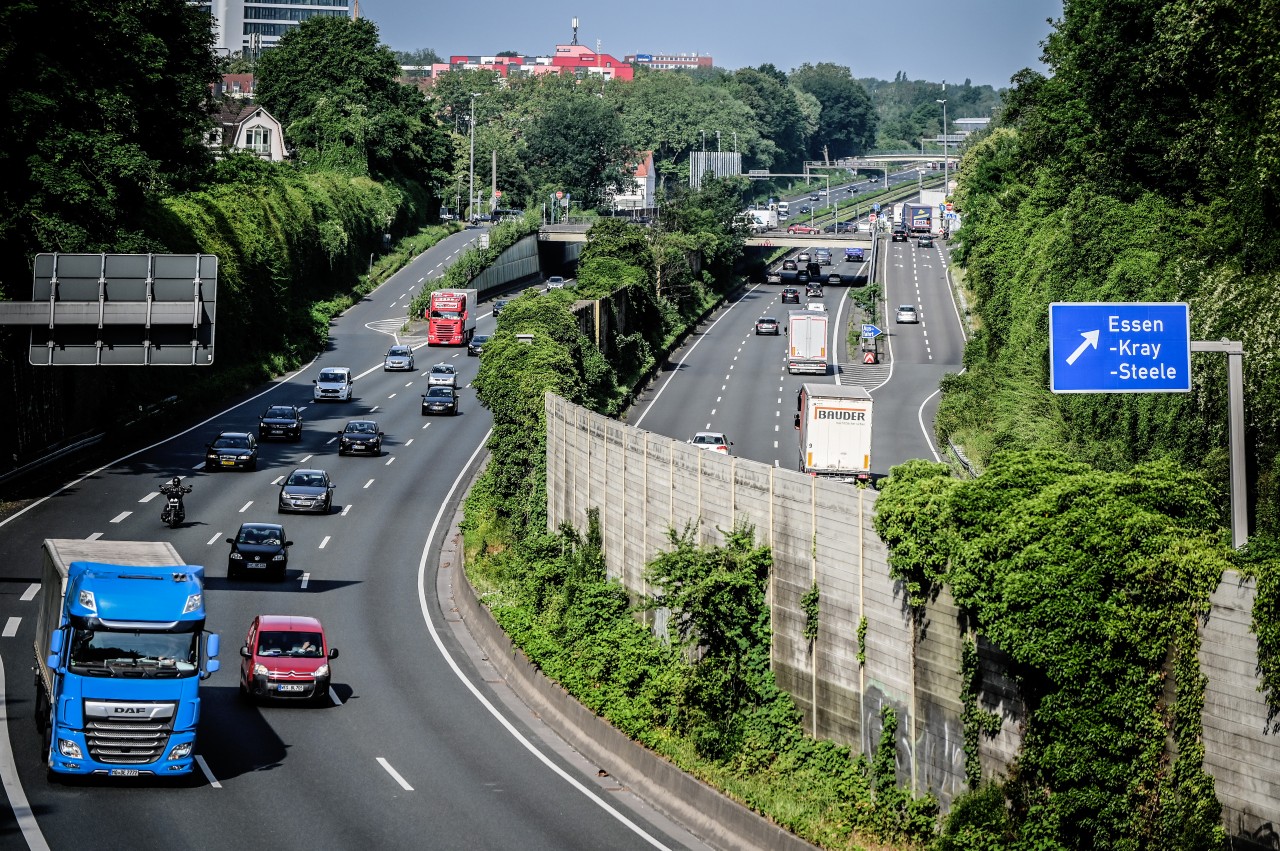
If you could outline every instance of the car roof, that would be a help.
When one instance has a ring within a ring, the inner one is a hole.
[[[323,367],[320,372],[351,372],[350,367],[340,366],[331,366],[327,367]]]
[[[252,528],[258,529],[283,530],[282,524],[265,522],[246,522],[241,524],[240,529]]]
[[[320,621],[316,618],[308,616],[290,615],[265,615],[258,615],[259,631],[289,631],[324,632]]]
[[[356,424],[367,424],[375,427],[378,425],[377,421],[365,419],[355,419],[347,422],[345,427],[349,427]]]
[[[431,369],[434,371],[441,368],[445,368],[450,371],[454,370],[454,365],[443,362],[439,362],[441,363],[434,364]]]
[[[308,474],[319,474],[328,475],[325,470],[317,468],[296,468],[291,471],[290,476],[297,473]]]
[[[916,310],[916,305],[912,304],[903,304],[898,307],[899,310],[909,310],[913,311]]]
[[[410,347],[403,345],[394,345],[389,348],[389,353],[402,353],[410,351]]]
[[[233,431],[222,431],[217,435],[217,439],[228,438],[246,438],[250,436],[249,432]]]
[[[718,432],[700,431],[695,433],[694,437],[695,441],[699,438],[716,438],[722,440],[727,440],[727,439],[724,433]]]

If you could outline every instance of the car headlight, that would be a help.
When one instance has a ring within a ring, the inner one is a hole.
[[[272,561],[284,561],[287,556],[283,553],[279,553],[273,556]]]
[[[268,674],[268,670],[266,666],[260,663],[258,663],[253,666],[253,676],[265,676]]]
[[[60,739],[58,743],[59,753],[65,757],[75,759],[82,759],[83,755],[81,750],[76,742],[66,739]]]
[[[246,461],[250,459],[251,455],[246,453],[238,455],[238,460]]]
[[[169,760],[178,760],[187,758],[190,754],[193,746],[193,742],[186,742],[175,746],[171,751],[169,755]]]
[[[240,552],[234,551],[229,554],[229,558],[235,560],[242,560],[243,556]]]
[[[329,676],[330,672],[329,666],[326,664],[319,666],[315,671],[314,674],[317,678],[325,677]]]

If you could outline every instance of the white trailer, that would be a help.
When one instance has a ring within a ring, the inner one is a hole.
[[[753,230],[757,232],[762,232],[777,229],[779,225],[778,215],[777,211],[771,210],[755,210],[750,213],[753,220]]]
[[[788,338],[788,370],[789,374],[804,373],[814,373],[826,376],[828,369],[828,314],[822,311],[795,310],[789,312],[787,332]]]
[[[799,432],[799,470],[810,474],[835,477],[847,480],[864,480],[869,477],[872,433],[872,399],[864,387],[805,383],[797,395],[797,409],[795,425]]]

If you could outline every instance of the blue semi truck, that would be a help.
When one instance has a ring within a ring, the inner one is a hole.
[[[51,780],[62,774],[124,777],[188,775],[194,767],[196,730],[200,714],[199,682],[218,669],[219,636],[205,632],[204,568],[185,564],[171,544],[160,542],[46,539],[36,638],[36,719]]]

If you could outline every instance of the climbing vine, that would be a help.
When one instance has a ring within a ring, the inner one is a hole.
[[[856,658],[860,665],[865,665],[866,661],[866,637],[868,626],[868,621],[865,615],[861,617],[857,630],[857,643],[858,649]]]
[[[998,733],[1002,722],[1000,716],[980,708],[978,700],[981,684],[981,671],[976,643],[971,637],[966,636],[963,641],[961,657],[961,686],[963,746],[966,781],[971,789],[977,789],[981,781],[980,740],[982,734],[991,737]]]
[[[809,590],[801,597],[800,605],[805,615],[804,637],[810,645],[817,639],[819,625],[819,611],[820,593],[816,581]]]

